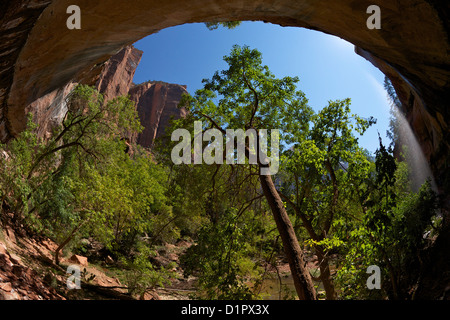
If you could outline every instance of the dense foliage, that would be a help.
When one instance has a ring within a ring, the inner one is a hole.
[[[53,238],[60,245],[55,254],[55,262],[59,263],[60,252],[70,243],[75,248],[81,237],[91,237],[102,244],[115,258],[126,257],[127,261],[139,258],[142,247],[139,239],[147,233],[158,239],[170,238],[176,234],[176,228],[159,229],[173,216],[170,202],[166,195],[167,172],[155,163],[149,153],[135,146],[130,151],[126,143],[127,138],[142,129],[133,103],[123,96],[105,103],[101,94],[86,86],[78,86],[69,97],[67,103],[68,109],[60,127],[56,128],[48,140],[38,139],[34,132],[35,126],[30,115],[28,128],[19,137],[3,147],[2,168],[0,178],[1,194],[4,207],[11,208],[16,224],[24,224],[27,229]],[[151,265],[143,264],[146,269],[151,269]]]

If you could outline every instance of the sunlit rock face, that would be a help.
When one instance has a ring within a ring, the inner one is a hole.
[[[132,136],[128,137],[132,142],[136,142],[145,147],[152,147],[155,139],[163,135],[172,117],[176,119],[184,116],[186,112],[184,108],[177,108],[182,95],[188,93],[185,86],[160,82],[147,82],[137,85],[132,82],[137,67],[142,56],[143,52],[131,46],[127,46],[107,61],[96,83],[96,87],[104,96],[107,101],[119,96],[127,95],[135,102],[141,125],[144,127],[143,132],[136,136]]]
[[[142,133],[127,137],[132,141],[146,147],[152,147],[155,139],[163,135],[172,118],[177,119],[186,115],[186,109],[177,107],[183,94],[188,94],[185,86],[156,81],[144,83],[137,85],[132,82],[137,67],[141,59],[143,52],[131,45],[124,48],[119,52],[111,57],[104,65],[101,73],[95,78],[96,82],[94,87],[103,94],[105,101],[109,101],[119,96],[128,96],[134,101],[141,123],[144,128]],[[70,82],[61,88],[56,89],[30,103],[27,109],[33,113],[34,120],[38,123],[37,133],[41,138],[49,137],[53,128],[61,123],[67,111],[66,102],[68,96],[77,83]]]
[[[118,53],[110,58],[106,63],[100,76],[96,84],[98,91],[102,93],[107,101],[115,97],[127,95],[130,89],[136,69],[141,59],[143,52],[131,46],[127,46]]]
[[[172,118],[177,119],[186,115],[186,110],[183,108],[177,108],[183,94],[188,94],[185,86],[174,84],[170,84],[162,82],[148,82],[132,87],[129,92],[130,98],[136,102],[139,118],[144,129],[137,137],[137,143],[145,147],[152,147],[155,139],[162,136],[169,125]]]
[[[38,123],[37,132],[38,137],[48,138],[52,135],[52,130],[62,122],[67,112],[67,107],[66,105],[67,97],[76,85],[74,82],[70,82],[61,88],[55,90],[34,101],[28,106],[28,110],[33,114],[33,120]]]

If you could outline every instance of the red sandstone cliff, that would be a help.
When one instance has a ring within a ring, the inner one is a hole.
[[[115,97],[128,94],[136,69],[141,59],[143,52],[132,46],[127,46],[109,59],[105,64],[96,84],[97,89],[104,94],[105,98],[109,100]]]
[[[130,89],[129,93],[132,100],[136,102],[139,116],[141,123],[145,128],[142,133],[137,136],[137,143],[145,147],[151,147],[155,139],[163,135],[166,128],[169,124],[171,117],[178,118],[186,115],[186,111],[184,108],[178,109],[178,104],[183,94],[187,93],[186,86],[171,84],[160,82],[148,82],[136,86]]]
[[[168,125],[171,117],[179,118],[186,114],[186,110],[176,108],[183,93],[187,93],[186,86],[161,82],[148,82],[138,85],[133,85],[133,78],[137,67],[141,59],[143,52],[132,46],[127,46],[114,55],[104,63],[99,74],[90,78],[95,84],[96,89],[104,95],[106,100],[110,100],[116,97],[129,94],[132,100],[136,102],[136,106],[141,122],[145,129],[139,136],[129,138],[145,147],[151,147],[155,139],[161,136]],[[32,111],[35,119],[39,125],[37,134],[41,137],[48,136],[54,126],[60,124],[67,110],[65,102],[67,96],[75,86],[77,82],[69,82],[65,86],[53,91],[34,101],[28,106],[28,110]]]
[[[145,147],[151,147],[155,139],[163,135],[165,129],[169,124],[171,117],[178,118],[186,115],[186,110],[176,108],[179,102],[183,93],[187,93],[186,86],[161,82],[147,82],[136,86],[132,86],[133,76],[142,56],[142,52],[132,46],[127,46],[118,53],[110,58],[105,64],[96,84],[97,89],[104,94],[106,99],[110,100],[117,96],[129,94],[131,99],[136,102],[137,109],[141,123],[144,128],[143,132],[136,137],[136,142]]]

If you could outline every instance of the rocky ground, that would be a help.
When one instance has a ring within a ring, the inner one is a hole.
[[[20,235],[9,227],[4,228],[0,228],[0,300],[54,300],[87,299],[99,300],[104,299],[123,299],[160,300],[189,299],[189,294],[194,291],[195,278],[184,279],[180,269],[174,270],[177,276],[168,287],[149,292],[142,296],[128,296],[126,286],[106,268],[98,264],[90,263],[86,257],[75,255],[64,256],[58,266],[53,263],[54,253],[58,245],[49,239],[41,238],[31,238],[27,236]],[[153,263],[165,266],[172,262],[178,262],[180,253],[191,244],[187,242],[179,242],[177,246],[169,244],[160,247]],[[67,279],[72,274],[66,273],[68,265],[78,265],[81,271],[81,290],[68,290],[67,285]],[[114,261],[106,261],[105,265],[112,263]]]
[[[180,267],[174,267],[172,271],[176,275],[166,287],[147,292],[144,296],[130,296],[126,287],[119,279],[117,274],[109,267],[115,264],[111,257],[105,256],[103,263],[91,262],[88,258],[78,255],[69,254],[62,257],[60,265],[54,265],[53,260],[57,244],[49,239],[45,238],[33,238],[14,231],[9,226],[0,230],[0,300],[101,300],[108,299],[173,300],[190,299],[192,294],[196,292],[196,281],[195,277],[183,278],[183,271]],[[180,241],[176,244],[165,244],[158,247],[157,254],[151,261],[153,265],[166,267],[171,264],[178,265],[180,255],[193,244],[187,241]],[[281,261],[277,267],[269,266],[266,283],[270,293],[269,297],[276,299],[281,281],[285,287],[293,287],[289,267],[286,261]],[[72,275],[66,272],[69,265],[77,265],[82,270],[81,283],[81,290],[69,290],[67,286],[67,279]],[[317,262],[314,255],[309,260],[308,264],[309,268],[317,268]],[[93,250],[99,252],[92,243],[87,246],[94,246]]]
[[[51,243],[47,241],[43,241],[39,244],[33,239],[20,238],[16,236],[12,229],[8,227],[1,232],[0,237],[0,300],[55,300],[66,299],[52,285],[52,272],[50,268],[46,272],[42,267],[51,262]]]

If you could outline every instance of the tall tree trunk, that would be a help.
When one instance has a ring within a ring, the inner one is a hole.
[[[332,280],[330,267],[328,258],[321,248],[316,248],[316,253],[318,258],[319,264],[320,274],[320,278],[324,287],[327,301],[328,300],[336,300],[337,297],[336,294],[335,288]]]
[[[316,295],[310,274],[306,267],[306,263],[304,259],[303,254],[294,231],[294,229],[280,197],[277,191],[270,175],[259,175],[260,180],[263,191],[272,212],[279,232],[282,240],[285,253],[287,257],[296,290],[300,300],[316,300]]]
[[[319,245],[315,245],[314,248],[319,262],[320,276],[320,280],[322,281],[326,294],[326,300],[333,300],[337,299],[337,295],[335,289],[332,279],[329,264],[329,260],[326,255],[323,248]],[[297,215],[300,219],[304,228],[306,229],[311,239],[318,242],[324,239],[326,232],[323,233],[323,235],[318,235],[315,231],[311,222],[300,210],[300,207],[294,203],[284,194],[279,192],[280,197],[287,201],[294,209]]]

